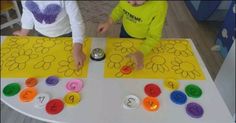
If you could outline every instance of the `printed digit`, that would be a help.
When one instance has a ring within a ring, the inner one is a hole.
[[[44,103],[43,102],[45,98],[44,96],[42,97],[37,98],[39,99],[40,103]]]
[[[174,89],[174,85],[173,82],[169,81],[168,83],[169,87],[170,85],[172,89]]]
[[[126,104],[130,107],[132,103],[132,101],[136,101],[135,100],[134,98],[128,98],[128,103]]]
[[[74,96],[73,95],[69,97],[69,100],[72,102],[74,102]]]

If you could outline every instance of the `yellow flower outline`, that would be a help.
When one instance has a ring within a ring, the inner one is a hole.
[[[22,47],[28,43],[29,42],[29,38],[23,37],[13,37],[9,39],[9,41],[8,46],[12,49]]]
[[[189,57],[187,56],[192,56],[193,54],[191,50],[190,50],[188,46],[188,42],[186,41],[168,41],[168,44],[167,42],[165,47],[168,53],[174,53],[174,55],[178,56]]]
[[[154,72],[159,72],[163,73],[167,71],[169,71],[169,69],[167,65],[166,64],[166,59],[163,57],[159,55],[154,55],[150,60],[150,61],[146,63],[145,67],[146,69],[150,69]]]
[[[7,59],[5,66],[8,67],[9,72],[10,71],[16,70],[14,69],[23,70],[26,66],[28,61],[30,61],[30,60],[38,57],[38,55],[37,54],[33,54],[31,49],[26,50],[22,49],[18,50],[20,51],[16,50],[18,51],[12,53],[10,57],[8,58]]]
[[[194,65],[194,64],[191,63],[186,61],[182,61],[182,60],[178,58],[174,58],[176,59],[170,63],[174,66],[171,67],[171,69],[175,71],[176,74],[180,74],[182,77],[187,78],[196,79],[194,78],[199,77],[201,76],[200,74],[196,69]]]
[[[34,48],[36,52],[41,52],[43,54],[47,53],[50,49],[54,47],[59,43],[62,42],[56,38],[41,38],[35,41],[37,42],[33,45],[33,49]]]
[[[163,43],[159,42],[158,42],[156,46],[156,48],[155,46],[152,50],[153,53],[157,54],[164,53],[165,52],[165,48]]]
[[[75,68],[75,66],[74,61],[72,56],[70,56],[66,59],[68,60],[63,60],[59,62],[59,67],[57,71],[60,73],[62,73],[65,75],[63,76],[70,77],[74,75],[79,76],[82,74],[82,68],[78,70]]]
[[[126,40],[122,40],[124,41],[114,43],[115,49],[116,50],[121,51],[121,53],[126,53],[126,54],[135,52],[136,51],[136,47],[135,49],[133,42]]]
[[[124,60],[123,56],[122,56],[119,54],[113,54],[109,57],[109,61],[107,65],[109,67],[107,68],[112,68],[119,69],[121,66],[122,61]]]
[[[52,61],[55,61],[56,57],[52,55],[47,55],[45,56],[44,56],[42,60],[35,64],[34,67],[36,69],[40,69],[41,68],[45,70],[47,70],[52,66],[50,65],[54,62]]]

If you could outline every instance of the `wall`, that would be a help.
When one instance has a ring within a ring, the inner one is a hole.
[[[215,83],[223,98],[230,111],[232,115],[232,117],[235,113],[235,42],[234,42],[222,66],[221,67],[219,72],[216,77],[215,82]]]

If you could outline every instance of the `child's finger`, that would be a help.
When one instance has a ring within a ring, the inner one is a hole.
[[[99,32],[101,33],[105,33],[106,31],[107,30],[103,27],[101,28],[100,28]]]
[[[77,69],[78,71],[81,67],[81,64],[79,62],[77,65]]]
[[[103,33],[104,27],[103,25],[99,25],[97,31],[97,32],[101,33],[102,31]]]
[[[82,60],[80,60],[78,64],[79,70],[83,65]]]
[[[131,54],[129,57],[134,61],[135,65],[135,69],[138,70],[142,69],[143,67],[143,63],[133,55]]]
[[[141,70],[142,69],[144,65],[140,62],[139,61],[136,67],[137,70]]]
[[[82,58],[78,63],[77,68],[80,69],[81,69],[84,64],[84,60]]]
[[[100,32],[102,28],[100,26],[97,28],[97,32]]]
[[[138,66],[138,62],[134,55],[132,54],[128,55],[127,57],[131,58],[131,59],[134,63],[135,64],[135,68],[139,67]]]
[[[78,71],[81,67],[80,62],[78,61],[76,61],[75,66]]]
[[[103,29],[105,28],[100,28],[99,31],[99,33],[103,33]]]

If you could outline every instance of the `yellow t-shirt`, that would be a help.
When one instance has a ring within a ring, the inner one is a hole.
[[[148,54],[160,39],[162,35],[162,31],[166,16],[168,6],[166,1],[155,1],[147,0],[143,5],[135,7],[130,4],[126,1],[120,1],[116,7],[113,10],[111,14],[111,18],[116,22],[121,19],[124,27],[127,33],[131,36],[135,38],[141,38],[146,40],[143,43],[139,48],[139,49],[144,55]]]

